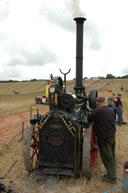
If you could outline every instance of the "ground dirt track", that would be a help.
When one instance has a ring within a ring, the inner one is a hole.
[[[7,110],[11,107],[14,102],[7,101],[7,93],[5,97],[4,92],[3,95],[0,96],[3,102],[0,102],[0,106],[3,110],[3,104],[6,104],[6,112],[2,113],[2,109],[0,116],[0,148],[1,146],[0,155],[0,176],[2,176],[6,173],[8,169],[16,159],[16,163],[5,179],[0,179],[0,191],[1,193],[3,183],[6,187],[2,192],[23,193],[83,193],[103,193],[106,191],[122,184],[123,174],[123,166],[124,162],[128,160],[128,125],[124,125],[120,128],[117,124],[116,145],[116,153],[117,171],[117,175],[118,181],[117,185],[112,185],[101,181],[101,176],[104,174],[105,170],[101,162],[100,157],[97,160],[95,170],[91,181],[89,181],[85,178],[81,178],[77,179],[66,177],[49,177],[45,176],[45,177],[40,176],[33,173],[30,176],[27,172],[24,167],[23,160],[23,146],[22,141],[18,143],[16,139],[8,146],[3,146],[16,134],[22,129],[22,122],[23,120],[26,128],[29,122],[30,114],[29,109],[31,105],[34,106],[34,101],[33,103],[34,98],[30,98],[31,102],[29,105],[23,106],[22,100],[20,101],[15,100],[16,104],[12,110],[7,112]],[[124,112],[123,116],[125,121],[128,121],[128,92],[122,92],[124,108]],[[105,82],[103,85],[99,86],[100,82],[97,82],[99,89],[101,95],[106,96],[112,94],[107,92],[110,87],[104,92],[101,88],[102,86],[104,89]],[[48,107],[47,106],[39,107],[39,112],[42,113],[46,112]],[[112,191],[111,192],[115,193],[122,192],[121,188]],[[89,90],[89,84],[93,86],[94,84],[88,83],[87,89]],[[17,96],[11,94],[11,97],[17,98]],[[119,88],[117,88],[115,92],[119,92]],[[73,88],[72,83],[68,86]],[[33,110],[33,115],[37,111]],[[22,109],[15,108],[20,106]],[[6,99],[4,102],[4,96]],[[9,107],[7,107],[8,103]]]

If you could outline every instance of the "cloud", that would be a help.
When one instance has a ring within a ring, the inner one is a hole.
[[[63,30],[68,31],[74,33],[72,34],[76,33],[76,27],[74,22],[73,19],[76,15],[78,15],[84,17],[85,13],[80,9],[79,4],[80,1],[78,0],[66,0],[66,5],[72,13],[73,14],[73,18],[71,15],[65,7],[65,9],[63,8],[55,10],[56,9],[51,9],[46,4],[42,4],[41,8],[40,9],[40,14],[44,17],[51,23],[56,25],[62,28]],[[84,33],[85,39],[85,46],[92,50],[97,50],[101,49],[102,45],[101,40],[101,35],[97,25],[93,22],[87,20],[84,25],[85,29],[85,35]],[[50,11],[48,10],[50,9]],[[56,13],[57,11],[57,15]],[[76,13],[78,14],[75,14]]]
[[[0,80],[10,80],[8,79],[18,80],[20,76],[21,78],[22,74],[22,73],[20,69],[18,68],[20,67],[15,67],[8,66],[4,67],[4,68],[0,70],[1,72]]]
[[[8,17],[9,12],[10,4],[9,0],[0,0],[0,21]],[[11,1],[12,0],[10,0],[10,1]]]
[[[46,4],[43,1],[40,8],[40,15],[47,19],[50,23],[57,25],[65,30],[69,31],[74,32],[75,29],[74,24],[72,21],[72,17],[69,13],[67,9],[65,9],[65,6],[61,8],[59,7],[55,9],[52,8],[52,5],[51,8],[49,6],[51,5]]]
[[[86,47],[90,48],[92,50],[100,50],[102,46],[102,41],[101,43],[102,37],[100,33],[100,30],[99,30],[97,25],[90,21],[88,22],[87,20],[85,23],[85,36],[84,40],[85,38],[85,43]]]
[[[123,75],[128,74],[128,67],[124,67],[126,68],[122,68],[121,73],[121,74],[125,74]]]
[[[47,77],[50,71],[57,72],[59,68],[64,68],[65,73],[70,67],[72,70],[69,77],[74,77],[75,65],[75,49],[76,24],[73,20],[71,13],[67,7],[64,0],[63,1],[57,0],[52,1],[48,0],[0,0],[0,69],[1,77],[9,79],[12,77],[17,77],[22,79]],[[88,14],[87,20],[84,24],[84,52],[83,56],[85,59],[85,76],[92,76],[110,72],[113,74],[127,73],[127,54],[128,46],[127,35],[128,29],[126,24],[127,14],[127,4],[125,4],[126,0],[117,2],[114,0],[112,3],[110,0],[105,3],[105,1],[98,0],[97,2],[93,1],[93,7],[91,1],[79,0],[70,0],[70,3],[74,6],[68,6],[74,10],[76,10],[76,8],[86,10],[87,16]],[[86,13],[82,11],[83,12],[82,16]],[[117,6],[115,8],[115,2]]]
[[[59,58],[53,50],[46,45],[41,42],[34,42],[32,36],[28,42],[26,41],[30,38],[29,34],[25,37],[18,35],[18,31],[15,30],[15,34],[10,31],[1,31],[0,34],[0,43],[1,41],[0,48],[0,54],[1,52],[0,62],[1,66],[2,64],[10,66],[15,66],[20,64],[28,66],[38,65],[37,66],[45,65],[49,63],[55,63],[60,60],[59,59]],[[39,37],[35,38],[38,39],[38,38]],[[24,41],[23,39],[24,37]]]
[[[57,56],[52,51],[47,48],[42,46],[43,47],[41,47],[36,51],[28,50],[24,48],[21,48],[17,46],[15,48],[8,50],[8,54],[10,55],[10,59],[7,64],[7,65],[12,66],[14,66],[20,64],[28,66],[33,66],[37,65],[38,66],[45,65],[49,63],[57,62],[59,60]]]

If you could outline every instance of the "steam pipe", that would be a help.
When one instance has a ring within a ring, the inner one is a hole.
[[[71,70],[70,68],[69,71],[67,73],[63,73],[61,69],[59,69],[60,71],[64,76],[64,86],[63,84],[64,89],[64,93],[66,93],[66,76]]]
[[[85,95],[85,87],[83,85],[83,24],[86,19],[87,18],[79,17],[78,18],[74,18],[74,19],[76,22],[76,78],[74,90],[75,90],[75,94],[81,94]]]

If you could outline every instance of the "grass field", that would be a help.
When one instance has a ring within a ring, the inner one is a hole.
[[[0,95],[14,95],[13,91],[19,92],[20,95],[28,94],[32,93],[36,94],[44,92],[45,85],[48,83],[45,81],[41,81],[43,82],[23,82],[7,83],[0,83]]]
[[[38,82],[25,82],[5,83],[0,83],[0,114],[8,114],[17,112],[28,111],[32,105],[33,106],[35,107],[42,108],[38,105],[35,105],[35,96],[40,96],[45,95],[45,88],[47,84],[47,81]],[[111,79],[107,80],[85,80],[84,79],[83,84],[85,87],[87,95],[92,89],[98,90],[98,92],[100,95],[104,93],[104,94],[108,95],[112,93],[107,92],[111,90],[116,93],[120,92],[120,89],[123,84],[123,86],[125,91],[123,95],[125,96],[126,95],[127,97],[128,85],[128,80],[126,79],[109,80]],[[73,81],[67,81],[67,92],[74,93],[74,91],[75,81],[71,80]],[[13,90],[14,91],[20,93],[18,94],[14,94]]]
[[[31,106],[37,107],[37,105],[35,103],[35,96],[40,96],[45,95],[45,87],[47,83],[48,82],[17,82],[15,83],[0,83],[0,114],[7,114],[19,112],[27,111],[29,110]],[[13,91],[19,92],[15,95]],[[39,108],[40,108],[39,104],[38,107]]]

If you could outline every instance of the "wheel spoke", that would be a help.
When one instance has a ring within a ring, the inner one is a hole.
[[[38,160],[38,156],[39,154],[38,149],[35,149],[30,159],[31,161],[32,167],[34,170],[37,166]]]
[[[39,143],[39,141],[35,138],[36,137],[32,135],[32,137],[35,143],[36,142],[38,145]]]
[[[35,154],[38,155],[38,151],[37,153],[38,149],[34,149],[31,157],[30,158],[30,159],[34,159],[33,158]]]

